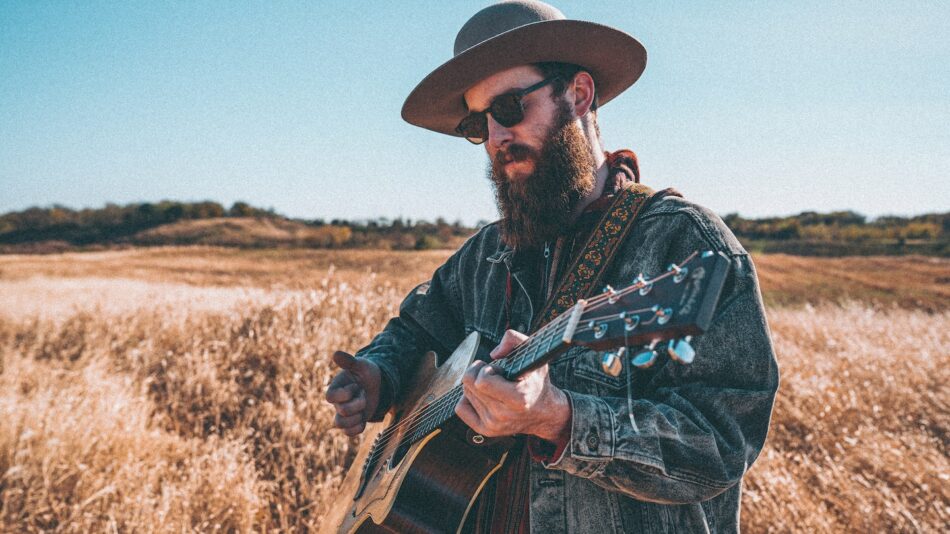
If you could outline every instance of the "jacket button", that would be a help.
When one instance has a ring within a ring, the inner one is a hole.
[[[596,450],[599,446],[599,437],[594,433],[590,433],[587,438],[587,445],[590,450]]]

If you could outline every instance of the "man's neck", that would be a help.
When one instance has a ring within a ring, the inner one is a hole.
[[[572,214],[572,219],[576,220],[579,215],[586,209],[586,207],[599,198],[603,193],[609,171],[606,158],[599,142],[592,142],[592,147],[593,155],[596,169],[595,174],[595,184],[590,194],[586,196],[580,201]]]

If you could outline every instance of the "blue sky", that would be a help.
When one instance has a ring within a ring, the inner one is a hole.
[[[405,96],[426,74],[450,57],[456,30],[487,2],[213,2],[52,2],[0,1],[0,212],[57,203],[76,208],[161,199],[245,201],[299,218],[352,218],[399,217],[474,221],[497,217],[480,147],[407,125],[398,115]],[[640,157],[644,181],[657,188],[672,186],[717,212],[759,216],[850,209],[872,216],[950,211],[950,3],[944,1],[638,2],[572,0],[555,3],[569,17],[611,24],[637,37],[648,48],[648,67],[638,83],[600,111],[600,124],[607,148],[633,148]]]

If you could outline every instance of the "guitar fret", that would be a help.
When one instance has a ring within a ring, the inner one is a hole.
[[[519,372],[536,362],[540,356],[542,356],[547,352],[544,350],[545,338],[551,335],[551,329],[548,327],[544,327],[539,333],[540,335],[534,345],[534,347],[530,357],[524,366],[519,371]]]
[[[551,323],[543,328],[533,336],[529,351],[515,359],[518,367],[511,373],[512,378],[518,375],[548,353],[550,348],[550,341],[557,338],[558,330],[554,323]]]
[[[508,379],[513,379],[523,370],[526,365],[526,360],[530,360],[529,354],[536,348],[532,342],[531,344],[530,337],[528,343],[522,353],[511,359],[511,364],[507,374]]]
[[[548,342],[546,349],[546,352],[550,352],[556,348],[559,347],[562,341],[562,338],[564,331],[563,329],[555,329],[554,334]]]

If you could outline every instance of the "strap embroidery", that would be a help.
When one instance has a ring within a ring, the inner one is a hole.
[[[606,212],[588,240],[582,252],[565,275],[557,290],[548,301],[543,311],[536,318],[533,331],[547,323],[572,306],[580,299],[591,295],[594,288],[599,286],[606,270],[633,224],[641,208],[654,193],[652,189],[642,184],[632,183],[623,189]]]

